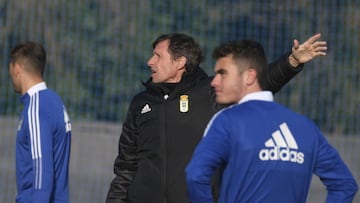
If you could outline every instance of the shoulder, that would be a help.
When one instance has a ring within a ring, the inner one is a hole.
[[[53,90],[49,89],[45,89],[47,90],[40,91],[39,94],[38,103],[39,101],[39,108],[40,112],[46,112],[47,114],[51,114],[61,112],[63,112],[64,106],[65,106],[63,102],[61,97]]]
[[[46,90],[39,91],[39,93],[40,99],[44,99],[57,100],[61,100],[61,98],[58,93],[51,89],[44,89]]]
[[[132,98],[131,100],[131,104],[135,104],[141,102],[139,103],[144,102],[145,102],[150,99],[148,98],[152,98],[154,97],[150,95],[152,94],[151,91],[149,89],[145,89],[147,90],[144,90],[135,94]]]
[[[150,109],[150,104],[152,107],[153,102],[159,100],[160,96],[155,95],[148,90],[145,90],[138,93],[132,98],[130,103],[129,106],[129,113],[140,112],[147,104]]]
[[[286,108],[274,102],[265,101],[257,100],[251,100],[246,102],[234,104],[227,107],[226,107],[219,112],[223,117],[227,117],[231,120],[236,120],[240,122],[238,123],[248,123],[252,121],[256,121],[260,118],[267,117],[269,117],[269,115],[274,115],[278,112],[285,110]]]
[[[234,104],[220,110],[213,116],[212,120],[215,121],[215,120],[218,122],[227,122],[224,120],[235,120],[239,121],[240,120],[247,115],[247,112],[252,111],[247,108],[248,105],[240,104]],[[233,118],[236,117],[236,119]]]

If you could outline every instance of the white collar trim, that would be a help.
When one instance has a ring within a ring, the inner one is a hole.
[[[260,91],[256,92],[250,93],[244,96],[238,103],[240,104],[251,100],[255,100],[270,101],[274,101],[274,99],[273,95],[271,91]]]
[[[34,95],[35,93],[45,89],[47,89],[46,83],[45,82],[41,82],[31,87],[27,92],[30,96]]]

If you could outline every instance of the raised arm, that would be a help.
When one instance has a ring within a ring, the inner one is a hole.
[[[297,39],[294,39],[292,50],[292,53],[289,55],[288,60],[292,67],[296,67],[300,65],[301,64],[308,62],[319,56],[325,56],[326,54],[327,46],[326,41],[317,41],[320,39],[321,35],[322,34],[318,33],[309,38],[308,40],[301,44],[299,42]]]
[[[292,67],[296,67],[301,64],[304,63],[308,62],[319,56],[325,56],[326,54],[327,47],[326,45],[326,41],[317,41],[320,39],[321,35],[320,33],[314,35],[304,42],[304,43],[300,44],[298,40],[294,38],[294,43],[292,48],[291,51],[292,51],[288,59]]]
[[[295,39],[293,43],[292,51],[285,54],[277,60],[269,65],[267,76],[267,83],[266,90],[270,90],[274,93],[278,92],[282,87],[286,84],[298,73],[303,69],[303,64],[308,62],[314,59],[319,56],[325,56],[327,48],[326,41],[320,41],[321,34],[315,34],[303,43],[301,44]]]

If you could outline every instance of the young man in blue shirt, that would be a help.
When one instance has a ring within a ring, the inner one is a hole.
[[[328,192],[327,202],[351,202],[358,188],[356,181],[336,150],[329,143],[312,121],[301,115],[296,113],[273,101],[273,94],[268,91],[263,91],[266,79],[265,71],[267,66],[264,50],[259,43],[249,40],[228,42],[215,49],[213,55],[216,60],[215,69],[215,76],[211,84],[215,90],[217,102],[223,104],[235,104],[214,115],[207,127],[203,138],[197,147],[191,160],[186,169],[187,177],[188,194],[192,203],[212,202],[211,187],[211,178],[217,168],[222,169],[219,199],[219,203],[252,202],[306,202],[307,195],[313,174],[317,175],[326,187]]]
[[[53,91],[48,89],[43,79],[43,74],[45,70],[46,57],[46,53],[44,49],[40,44],[32,42],[20,43],[12,49],[10,60],[9,70],[15,92],[21,94],[21,101],[24,105],[17,131],[16,144],[16,168],[17,190],[16,202],[38,202],[65,203],[69,203],[68,175],[71,137],[71,126],[69,117],[61,98]]]
[[[114,170],[115,176],[110,185],[106,203],[170,203],[181,203],[188,202],[186,180],[184,170],[208,122],[220,106],[215,102],[211,84],[212,76],[208,76],[200,66],[202,59],[202,51],[194,38],[184,33],[169,33],[159,36],[153,43],[153,53],[147,63],[151,72],[151,76],[144,84],[145,90],[135,95],[131,102],[126,118],[123,124],[118,146],[118,154],[114,163]],[[289,80],[302,70],[303,64],[310,61],[319,56],[326,55],[326,41],[319,40],[321,34],[316,34],[301,44],[295,39],[291,53],[286,54],[278,60],[270,64],[268,70],[269,76],[266,82],[267,89],[277,93]],[[215,196],[218,190],[214,190]]]

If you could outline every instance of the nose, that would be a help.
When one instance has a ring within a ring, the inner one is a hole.
[[[211,82],[211,86],[214,87],[218,86],[219,81],[219,77],[220,78],[218,74],[215,74],[215,75],[212,81]]]
[[[152,66],[154,65],[154,57],[152,56],[148,59],[147,64],[147,65],[151,67]]]

